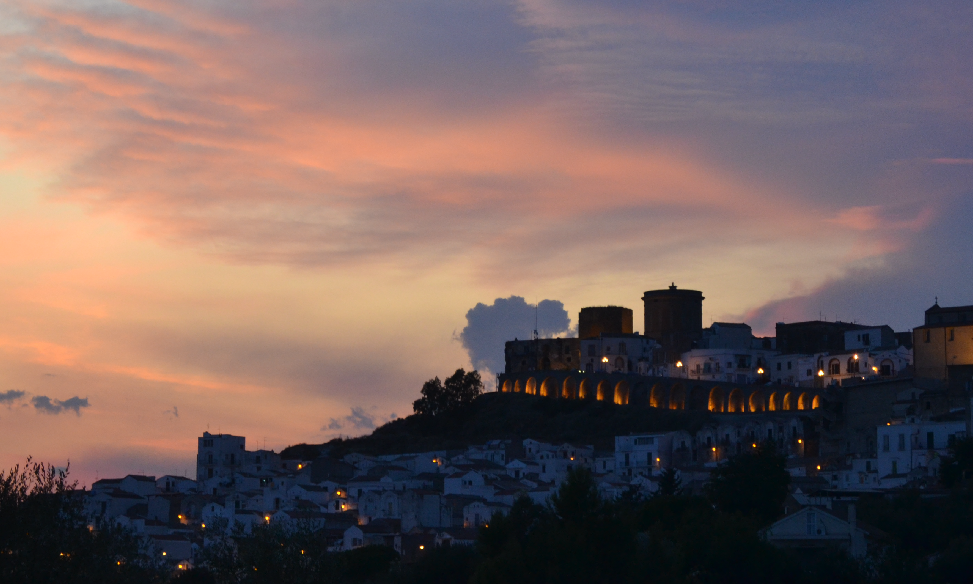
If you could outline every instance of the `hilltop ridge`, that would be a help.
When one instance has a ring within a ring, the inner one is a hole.
[[[641,405],[622,405],[590,400],[560,400],[517,393],[491,393],[482,394],[470,405],[449,415],[432,417],[415,414],[386,423],[368,435],[347,439],[338,438],[319,445],[300,444],[287,447],[281,453],[282,458],[311,460],[325,453],[338,457],[351,452],[375,455],[458,449],[496,439],[523,439],[530,438],[553,443],[589,444],[600,450],[613,450],[615,436],[638,432],[695,431],[711,416],[708,412],[664,410]]]

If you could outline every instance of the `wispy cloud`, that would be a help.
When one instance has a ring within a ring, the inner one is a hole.
[[[32,397],[31,401],[36,410],[44,413],[56,415],[64,412],[73,411],[79,416],[81,415],[81,408],[89,408],[89,403],[87,398],[80,398],[76,396],[63,401],[56,399],[52,399],[47,396],[40,395]]]
[[[18,401],[26,395],[25,392],[18,390],[8,390],[4,392],[0,392],[0,404],[5,404],[9,406]]]

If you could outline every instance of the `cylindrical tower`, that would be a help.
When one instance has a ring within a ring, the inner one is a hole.
[[[608,306],[604,307],[592,307],[582,308],[579,315],[579,339],[596,338],[602,333],[611,334],[631,334],[633,330],[633,311],[627,308],[615,306]]]
[[[679,290],[674,283],[666,290],[646,291],[643,297],[644,309],[645,336],[653,338],[661,344],[663,353],[660,357],[662,361],[670,363],[677,361],[681,354],[693,348],[693,344],[702,338],[702,303],[704,299],[702,292],[694,290]]]

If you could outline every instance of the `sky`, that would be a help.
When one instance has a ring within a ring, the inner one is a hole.
[[[70,468],[79,483],[130,473],[194,474],[196,439],[204,431],[245,435],[249,448],[272,448],[364,433],[410,411],[424,380],[477,366],[491,388],[502,339],[529,337],[536,314],[546,335],[570,335],[584,306],[627,305],[640,329],[642,292],[671,284],[704,291],[704,321],[747,321],[758,334],[773,334],[775,322],[826,318],[911,329],[937,297],[942,305],[973,304],[973,4],[966,2],[847,1],[788,4],[762,1],[420,0],[409,2],[325,0],[0,0],[0,469],[33,458]]]

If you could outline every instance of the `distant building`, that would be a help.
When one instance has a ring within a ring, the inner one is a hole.
[[[939,380],[960,388],[968,389],[973,379],[973,306],[939,307],[938,302],[925,311],[925,323],[913,330],[913,346],[915,358],[915,377]]]
[[[878,447],[877,460],[877,469],[881,486],[885,488],[901,486],[911,478],[937,475],[941,457],[948,455],[949,449],[955,441],[966,437],[967,425],[964,421],[929,421],[909,423],[888,423],[877,428]]]
[[[579,314],[579,338],[583,339],[596,338],[604,334],[610,335],[627,334],[633,333],[633,311],[627,308],[615,306],[607,306],[603,307],[590,307],[582,308]]]
[[[659,346],[654,340],[638,334],[612,334],[602,333],[599,337],[580,340],[581,357],[583,364],[582,369],[587,372],[624,373],[643,373],[646,368],[651,367],[655,352]]]
[[[219,478],[231,480],[234,473],[240,471],[246,462],[245,437],[226,434],[212,434],[205,432],[198,440],[197,471],[197,481],[204,481],[208,479]]]
[[[861,335],[867,335],[871,348],[895,347],[895,336],[893,330],[885,325],[876,327],[844,322],[806,321],[807,322],[787,323],[779,322],[776,326],[776,336],[777,350],[784,354],[842,353],[847,351],[846,341],[862,346]]]
[[[580,368],[580,348],[579,339],[575,338],[553,339],[517,340],[505,342],[505,374],[535,371],[568,370],[576,370]]]
[[[654,339],[661,345],[660,362],[674,363],[679,359],[681,354],[696,347],[702,337],[702,303],[704,299],[702,292],[694,290],[681,290],[673,283],[668,289],[646,291],[642,298],[644,305],[644,335]]]

